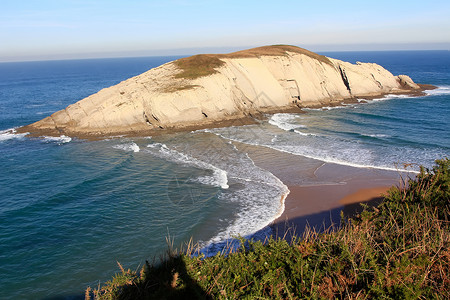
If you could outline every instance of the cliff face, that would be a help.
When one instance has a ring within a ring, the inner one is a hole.
[[[224,55],[198,55],[165,64],[103,90],[63,109],[42,120],[22,128],[21,130],[35,133],[76,135],[104,135],[130,133],[149,133],[160,129],[202,127],[222,121],[243,118],[263,112],[283,111],[296,107],[316,107],[338,103],[344,100],[359,97],[379,96],[388,93],[399,93],[420,89],[417,85],[406,75],[394,76],[378,64],[366,63],[352,64],[318,55],[303,49],[291,46],[267,46]]]

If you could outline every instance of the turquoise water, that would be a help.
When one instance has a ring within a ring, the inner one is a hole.
[[[146,260],[162,253],[167,247],[165,237],[171,235],[176,246],[193,238],[209,251],[217,250],[217,244],[234,235],[249,235],[264,228],[282,209],[279,199],[286,191],[286,186],[269,172],[254,165],[251,159],[233,145],[233,140],[321,160],[360,167],[393,169],[404,163],[432,166],[434,159],[450,155],[450,55],[448,51],[413,51],[409,52],[355,52],[323,53],[338,59],[379,63],[395,74],[408,74],[417,82],[438,85],[424,97],[390,97],[360,104],[326,110],[308,110],[306,114],[277,114],[256,125],[207,130],[157,137],[127,139],[121,138],[92,142],[63,137],[38,139],[9,133],[9,129],[34,122],[95,92],[176,58],[166,57],[12,63],[0,63],[0,278],[1,298],[39,299],[46,298],[68,298],[82,295],[86,285],[94,286],[109,279],[117,270],[116,260],[134,270]],[[298,178],[299,183],[308,184],[309,178]]]

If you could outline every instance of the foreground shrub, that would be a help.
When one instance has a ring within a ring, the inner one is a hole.
[[[448,159],[436,161],[436,166],[430,170],[422,168],[420,174],[414,179],[409,179],[405,187],[393,187],[380,205],[374,208],[367,208],[359,215],[344,222],[339,229],[333,228],[322,234],[308,228],[302,236],[289,241],[272,238],[265,242],[241,241],[241,248],[237,251],[206,258],[200,255],[192,255],[191,248],[184,252],[177,253],[169,252],[167,258],[158,265],[146,264],[140,273],[121,268],[121,272],[99,289],[86,291],[86,298],[108,299],[262,299],[338,298],[441,299],[450,299],[450,237],[449,230],[450,194],[450,163]]]

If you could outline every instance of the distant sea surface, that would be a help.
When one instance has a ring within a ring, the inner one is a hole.
[[[25,135],[11,133],[11,129],[37,121],[104,88],[172,60],[178,57],[158,57],[7,63],[0,63],[0,299],[52,299],[80,297],[87,286],[95,286],[110,279],[118,269],[116,261],[135,270],[147,260],[160,255],[167,249],[166,236],[177,247],[191,238],[202,245],[204,253],[214,253],[226,239],[237,235],[250,236],[256,232],[264,233],[270,230],[266,227],[283,209],[280,199],[287,191],[286,185],[268,171],[257,167],[246,153],[239,150],[235,142],[269,148],[322,161],[354,166],[394,170],[407,162],[416,171],[419,165],[431,167],[436,159],[450,156],[450,51],[397,51],[393,52],[337,52],[321,54],[346,61],[376,62],[395,74],[407,74],[416,82],[438,86],[423,97],[391,96],[365,103],[315,110],[306,110],[307,114],[274,114],[259,124],[197,131],[156,137],[128,138],[117,137],[99,141],[86,141],[63,136],[57,137],[29,138]],[[308,176],[299,176],[298,184],[313,185]]]

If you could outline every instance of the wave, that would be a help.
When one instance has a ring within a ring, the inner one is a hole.
[[[72,141],[72,138],[64,135],[62,135],[58,137],[47,136],[43,136],[44,141],[47,142],[55,142],[59,144],[64,144],[69,142]]]
[[[135,153],[140,152],[140,148],[136,143],[132,142],[130,143],[115,145],[114,144],[113,148],[126,151],[130,151],[135,152]]]
[[[359,168],[366,168],[383,170],[392,171],[412,173],[419,173],[415,170],[410,170],[402,169],[398,167],[392,167],[385,165],[378,165],[367,163],[353,161],[347,160],[331,155],[327,152],[319,153],[318,149],[310,149],[310,151],[300,149],[303,147],[276,146],[264,145],[258,145],[263,146],[279,151],[284,152],[295,155],[299,155],[305,157],[322,161],[327,163],[331,163],[348,166]],[[369,153],[361,153],[360,157],[366,158]],[[349,152],[355,153],[357,152],[353,150]]]
[[[292,131],[302,136],[318,136],[317,134],[311,133],[305,133],[295,129],[295,130]]]
[[[383,97],[367,100],[366,99],[367,103],[374,102],[390,100],[395,99],[402,99],[417,98],[417,96],[405,94],[388,94]],[[450,86],[438,86],[437,89],[429,90],[425,90],[424,93],[428,96],[429,96],[450,95]]]
[[[377,164],[369,162],[372,155],[370,150],[362,148],[348,148],[349,144],[344,148],[337,148],[336,143],[333,147],[328,147],[326,145],[319,141],[317,145],[322,145],[323,147],[317,147],[301,144],[295,145],[271,144],[260,142],[256,140],[246,140],[239,138],[225,135],[227,134],[215,133],[221,137],[233,141],[255,146],[266,147],[274,150],[305,157],[325,162],[349,166],[359,168],[367,168],[383,170],[417,173],[417,170],[406,170],[396,167],[393,162],[391,167],[389,164],[384,164],[381,162]],[[398,165],[403,165],[399,161]],[[355,143],[356,146],[360,144]]]
[[[405,94],[388,94],[381,97],[371,99],[357,98],[358,103],[343,103],[342,105],[332,106],[327,106],[316,108],[302,108],[302,110],[307,111],[320,111],[340,109],[351,108],[355,108],[362,104],[367,104],[396,99],[416,98],[418,96],[413,96]],[[444,88],[443,90],[437,89],[438,90],[425,91],[426,93],[436,91],[435,93],[438,94],[446,94],[450,93]]]
[[[268,123],[281,129],[285,131],[288,131],[296,133],[302,136],[316,136],[316,134],[310,133],[306,133],[299,130],[297,129],[302,128],[306,128],[306,126],[301,124],[295,123],[299,116],[297,114],[283,113],[277,113],[273,115],[272,115],[268,122]]]
[[[248,166],[244,169],[248,171],[241,177],[232,177],[245,183],[245,188],[240,190],[234,191],[230,194],[226,195],[222,195],[223,200],[242,205],[235,215],[235,220],[211,239],[201,244],[205,245],[200,251],[208,256],[214,255],[218,252],[237,246],[239,242],[236,238],[241,235],[247,239],[262,240],[272,233],[269,225],[283,214],[285,207],[285,200],[290,191],[286,185],[279,179],[271,173],[256,166],[246,153],[247,162],[253,167]]]
[[[356,106],[353,104],[342,104],[344,105],[330,106],[326,106],[321,108],[321,110],[330,110],[346,108],[352,107]]]
[[[392,136],[385,134],[361,134],[362,136],[366,136],[374,138],[387,138]]]
[[[370,99],[363,99],[357,98],[358,102],[364,102],[361,104],[367,104],[390,100],[397,99],[415,98],[416,96],[407,95],[403,94],[389,94],[382,96],[382,97]]]
[[[303,128],[306,126],[294,123],[293,123],[297,117],[299,116],[295,114],[283,113],[276,113],[268,120],[269,124],[273,125],[283,130],[287,131],[291,131],[298,128]]]
[[[168,142],[171,144],[159,143],[152,143],[147,146],[147,150],[158,156],[174,162],[203,169],[213,170],[213,175],[195,178],[190,181],[222,187],[217,196],[219,201],[224,207],[223,215],[214,221],[217,229],[210,237],[199,241],[203,248],[201,252],[212,255],[224,249],[230,240],[238,236],[244,236],[251,237],[265,228],[284,212],[284,198],[289,191],[286,185],[271,173],[255,165],[247,154],[238,150],[235,145],[227,139],[222,139],[208,129],[208,132],[195,131],[193,135],[186,135],[180,140],[173,139]],[[212,147],[211,151],[204,151],[207,147]]]
[[[14,128],[9,128],[11,129],[1,130],[0,133],[0,142],[9,140],[14,139],[21,139],[27,135],[29,134],[27,133],[16,133],[16,129]]]
[[[21,139],[30,133],[16,133],[16,128],[12,128],[10,129],[0,131],[0,142],[9,140],[14,139]],[[58,144],[64,144],[69,142],[72,141],[72,138],[64,135],[62,135],[58,137],[48,136],[42,136],[42,140],[47,143],[54,142]]]
[[[358,104],[351,103],[347,104],[343,103],[342,105],[331,106],[327,106],[316,108],[311,108],[305,107],[307,108],[302,108],[302,110],[307,111],[322,111],[331,110],[348,108],[352,108],[357,107]],[[361,99],[357,99],[359,103],[366,100]]]
[[[438,86],[438,88],[433,90],[429,90],[423,91],[429,96],[435,96],[446,95],[450,95],[450,86]]]
[[[147,148],[157,149],[160,155],[167,160],[191,166],[197,167],[203,169],[211,170],[213,173],[212,177],[205,176],[199,177],[196,180],[200,183],[219,187],[223,189],[228,189],[229,187],[228,183],[227,172],[213,165],[189,156],[185,154],[169,148],[165,144],[159,143],[147,144]]]

